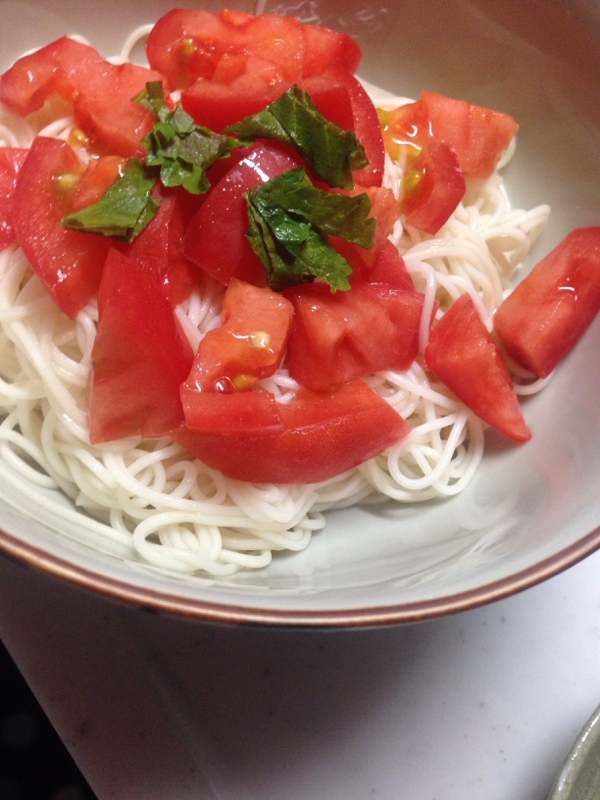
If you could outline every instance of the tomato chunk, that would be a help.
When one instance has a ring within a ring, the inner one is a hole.
[[[578,341],[600,309],[600,227],[576,228],[550,253],[537,264],[529,274],[502,303],[495,315],[495,328],[509,355],[536,375],[544,377],[550,374]]]
[[[329,286],[320,283],[306,284],[286,290],[285,294],[293,303],[295,312],[288,344],[287,363],[291,376],[303,385],[315,391],[324,391],[358,377],[386,369],[406,370],[413,362],[419,350],[419,329],[424,299],[422,294],[395,288],[387,284],[374,284],[358,282],[350,291],[331,293]]]
[[[411,429],[407,422],[383,399],[361,380],[357,379],[333,392],[315,393],[305,389],[298,393],[294,400],[278,406],[284,428],[282,432],[255,436],[221,436],[198,433],[182,427],[172,431],[172,436],[207,465],[232,478],[258,483],[311,483],[329,479],[372,458],[408,435]]]
[[[158,275],[145,271],[141,265],[129,259],[117,250],[110,249],[98,295],[99,323],[92,354],[93,367],[88,400],[90,439],[95,443],[136,435],[153,438],[168,434],[170,430],[183,423],[183,412],[179,391],[180,385],[189,373],[193,359],[193,351],[180,329],[171,306],[166,298]]]
[[[446,143],[428,140],[424,144],[408,175],[409,180],[412,173],[416,178],[416,183],[405,195],[402,202],[402,208],[406,216],[406,224],[435,236],[455,210],[465,194],[466,186],[464,175],[453,147]]]
[[[73,149],[66,142],[39,136],[34,141],[19,172],[13,198],[12,220],[16,240],[53,299],[68,316],[74,318],[98,289],[106,256],[110,245],[108,240],[96,235],[67,229],[59,225],[60,219],[72,210],[73,189],[61,188],[73,178],[73,188],[82,169]]]
[[[385,162],[385,153],[384,142],[378,114],[373,102],[360,82],[353,74],[344,70],[331,70],[328,74],[345,84],[348,90],[353,114],[353,123],[350,127],[354,130],[365,151],[370,165],[354,172],[354,180],[363,187],[382,186]]]
[[[110,153],[128,157],[135,152],[140,141],[154,122],[152,113],[131,99],[145,88],[146,82],[162,80],[161,75],[144,67],[129,64],[113,65],[105,59],[92,47],[65,36],[36,51],[21,58],[0,77],[0,100],[21,116],[25,116],[41,108],[45,101],[57,95],[74,105],[74,113],[78,124],[93,141]]]
[[[293,81],[301,77],[305,48],[305,37],[302,24],[294,18],[272,14],[254,15],[244,12],[225,10],[216,13],[200,9],[174,9],[158,20],[148,38],[146,48],[149,62],[152,68],[164,74],[168,79],[172,89],[187,89],[199,78],[211,81],[223,56],[252,55],[276,65],[284,80]]]
[[[228,285],[224,295],[222,325],[209,331],[200,342],[194,365],[186,383],[200,393],[213,392],[231,393],[251,389],[260,379],[274,374],[280,365],[286,347],[293,311],[291,301],[267,288],[259,288],[234,278]]]
[[[303,70],[303,76],[307,77],[320,75],[328,70],[339,69],[352,74],[356,72],[362,59],[362,51],[358,42],[349,35],[345,33],[314,24],[305,24],[304,31],[306,42]]]
[[[451,391],[480,418],[507,436],[517,441],[525,441],[531,438],[531,433],[524,419],[512,381],[496,344],[484,324],[470,295],[465,293],[456,301],[433,328],[424,355],[425,363]]]
[[[249,226],[247,208],[244,193],[269,179],[301,164],[301,158],[292,150],[276,142],[261,141],[247,150],[244,155],[212,189],[190,223],[184,239],[184,253],[192,262],[221,283],[228,284],[234,277],[259,286],[266,286],[266,273],[261,261],[252,249],[245,234]]]
[[[131,259],[139,263],[145,272],[152,272],[160,277],[164,293],[174,307],[189,298],[193,288],[199,284],[204,274],[183,253],[183,237],[202,200],[202,196],[193,195],[181,189],[165,189],[160,183],[154,193],[161,202],[158,211],[152,220],[130,244],[118,243],[116,246]]]
[[[12,215],[13,197],[19,171],[27,154],[27,149],[22,148],[2,147],[0,151],[0,252],[15,241],[15,236],[12,224]]]
[[[410,152],[415,156],[418,149],[429,139],[450,144],[456,152],[461,167],[466,177],[486,178],[491,175],[519,127],[510,115],[462,100],[450,98],[434,92],[423,92],[417,102],[408,104],[390,112],[382,112],[383,132],[386,148],[392,157],[397,159]]]
[[[227,436],[260,436],[279,432],[285,429],[273,394],[262,390],[228,393],[204,391],[199,391],[187,383],[183,383],[180,392],[184,411],[185,427],[194,432]]]

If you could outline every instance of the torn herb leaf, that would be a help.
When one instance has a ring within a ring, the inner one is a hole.
[[[157,171],[149,168],[137,158],[130,158],[126,163],[121,174],[98,201],[62,218],[60,224],[67,228],[112,237],[130,242],[137,236],[156,214],[160,201],[152,197],[151,193],[158,179]]]
[[[287,143],[299,151],[315,176],[322,179],[331,187],[349,189],[354,187],[353,171],[361,169],[369,164],[364,149],[354,131],[344,129],[324,116],[306,91],[295,85],[259,113],[247,117],[225,130],[235,133],[246,141],[261,138],[275,138]]]
[[[160,167],[160,175],[163,185],[167,187],[181,186],[192,194],[201,194],[209,191],[210,185],[206,172],[218,159],[229,154],[232,149],[245,143],[233,137],[213,132],[209,128],[198,126],[190,115],[178,104],[172,112],[166,103],[161,82],[150,82],[144,91],[134,99],[154,112],[158,120],[141,143],[147,150],[146,161],[148,165]]]
[[[306,174],[304,168],[300,167],[288,171],[247,192],[245,196],[247,204],[250,224],[247,235],[253,249],[259,256],[265,267],[269,284],[274,290],[281,290],[289,286],[319,278],[330,284],[333,291],[350,289],[348,278],[352,271],[351,265],[332,245],[328,236],[333,235],[367,248],[373,244],[376,220],[368,216],[372,205],[367,193],[352,197],[328,192],[315,187]]]

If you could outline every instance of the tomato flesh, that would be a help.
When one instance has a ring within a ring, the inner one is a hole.
[[[289,289],[284,292],[294,305],[294,315],[288,344],[287,363],[290,375],[304,386],[316,391],[324,391],[358,377],[382,370],[391,369],[406,370],[413,362],[419,350],[419,331],[424,298],[420,293],[395,288],[391,285],[357,282],[350,291],[332,293],[329,286],[321,283],[306,284]]]
[[[13,198],[12,220],[16,240],[53,299],[68,316],[74,318],[97,291],[110,241],[96,235],[67,229],[59,225],[60,219],[72,210],[72,191],[60,188],[60,175],[75,176],[81,174],[81,165],[71,147],[63,141],[39,136],[34,141],[19,172]]]
[[[26,116],[41,108],[46,100],[58,95],[68,102],[73,103],[76,121],[94,143],[109,153],[128,157],[136,151],[140,140],[153,124],[153,115],[141,105],[132,101],[133,97],[145,88],[146,82],[163,80],[161,75],[146,68],[130,64],[112,65],[92,47],[64,36],[35,52],[22,57],[0,77],[0,100],[21,116]]]
[[[200,393],[215,392],[227,393],[250,390],[260,378],[271,376],[279,368],[286,348],[293,311],[292,303],[279,293],[234,279],[227,286],[223,302],[222,325],[206,333],[200,343],[193,367],[186,383]]]
[[[425,363],[450,390],[469,408],[484,421],[512,439],[521,442],[531,438],[531,433],[524,419],[510,375],[503,361],[498,347],[484,324],[470,295],[465,293],[456,301],[432,329],[424,355]]]
[[[402,208],[406,215],[406,224],[435,236],[451,216],[464,196],[466,189],[465,178],[454,149],[448,143],[429,140],[424,143],[418,156],[413,165],[412,170],[419,175],[416,186],[403,197]]]
[[[329,479],[350,469],[379,454],[411,433],[411,427],[392,407],[361,380],[357,379],[333,392],[315,393],[303,388],[288,404],[279,403],[278,408],[284,428],[281,432],[254,436],[226,436],[197,433],[182,426],[170,434],[187,449],[210,467],[219,470],[228,477],[256,483],[313,483]]]
[[[283,431],[284,427],[273,393],[261,390],[230,393],[199,391],[186,382],[181,387],[180,394],[182,402],[186,429],[193,432],[223,436],[262,436]]]
[[[19,171],[27,155],[27,149],[23,148],[2,147],[0,151],[0,252],[16,241],[12,223],[12,217],[13,197]]]
[[[165,297],[159,276],[150,272],[115,249],[110,249],[98,295],[99,325],[92,353],[93,368],[89,389],[89,427],[92,444],[134,435],[155,438],[165,435],[183,422],[183,412],[179,391],[180,385],[189,373],[193,360],[193,351],[180,329],[170,303]]]
[[[531,272],[502,303],[496,313],[494,321],[495,328],[509,355],[537,376],[547,377],[578,341],[600,309],[600,227],[577,228],[567,235],[561,243],[535,266]]]

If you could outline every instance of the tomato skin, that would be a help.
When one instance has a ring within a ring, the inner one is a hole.
[[[130,99],[143,89],[148,81],[163,80],[159,73],[132,64],[112,65],[92,47],[64,36],[35,52],[22,57],[0,77],[0,99],[11,109],[22,116],[26,116],[42,107],[46,100],[57,94],[73,105],[77,123],[100,149],[106,152],[127,157],[135,152],[140,140],[153,124],[153,114]]]
[[[511,378],[501,356],[499,349],[484,324],[470,295],[466,292],[456,301],[432,329],[424,355],[425,363],[450,390],[481,419],[515,441],[523,442],[531,439],[531,432],[525,422]]]
[[[379,454],[409,434],[411,429],[407,422],[383,399],[361,380],[357,379],[333,392],[315,393],[303,388],[289,404],[277,404],[284,428],[283,432],[253,436],[220,436],[197,433],[183,427],[171,431],[172,437],[209,466],[232,478],[257,483],[313,483],[331,478],[348,470]]]
[[[495,329],[509,355],[540,378],[549,375],[576,344],[600,309],[600,227],[573,229],[553,251],[543,258],[504,301],[496,312],[494,320]]]
[[[280,365],[285,351],[293,314],[293,305],[284,296],[267,288],[261,288],[233,278],[224,291],[222,325],[208,331],[200,343],[192,369],[186,383],[198,392],[236,392],[250,389],[259,379],[273,375]]]
[[[301,159],[292,149],[278,143],[263,140],[247,150],[231,169],[213,188],[190,223],[184,238],[184,252],[187,258],[218,281],[226,285],[235,277],[258,286],[266,286],[266,272],[259,257],[253,251],[245,234],[249,224],[244,193],[269,179],[301,164]]]
[[[27,155],[28,150],[24,148],[2,147],[0,151],[0,252],[15,241],[15,236],[12,224],[12,215],[13,199],[18,173]]]
[[[325,391],[358,377],[382,370],[391,369],[406,370],[413,362],[419,350],[419,329],[424,299],[423,295],[414,291],[401,290],[389,285],[357,282],[350,291],[332,294],[328,285],[316,282],[290,288],[284,293],[293,304],[295,312],[288,343],[287,364],[291,376],[304,386],[315,391]]]
[[[415,188],[403,197],[402,208],[406,215],[406,224],[433,235],[437,234],[440,229],[450,217],[464,196],[466,189],[465,178],[454,149],[447,143],[428,139],[424,143],[412,169],[423,173]]]
[[[193,351],[180,329],[171,306],[164,294],[159,276],[150,272],[115,249],[110,249],[98,294],[99,326],[92,353],[93,368],[89,388],[89,427],[92,444],[139,434],[149,438],[158,438],[184,422],[179,391],[181,383],[188,375],[193,359]]]
[[[13,198],[12,220],[16,240],[53,299],[67,315],[73,318],[89,301],[98,288],[110,242],[100,236],[66,229],[58,224],[61,218],[71,211],[71,193],[58,188],[56,176],[63,172],[80,173],[81,166],[72,148],[66,142],[39,136],[34,141],[19,172]]]

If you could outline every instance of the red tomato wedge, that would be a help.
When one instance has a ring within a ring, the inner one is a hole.
[[[407,192],[402,201],[402,209],[406,215],[406,224],[430,234],[435,235],[455,211],[466,191],[465,179],[456,154],[452,146],[442,141],[426,140],[408,175],[410,180],[411,171],[416,177],[416,183],[412,189]]]
[[[207,332],[200,343],[193,367],[186,383],[198,393],[215,392],[228,393],[251,389],[259,379],[273,375],[280,365],[284,354],[293,313],[293,305],[284,296],[267,288],[260,288],[233,278],[225,291],[223,303],[222,325]]]
[[[423,92],[418,102],[423,105],[427,117],[430,123],[433,138],[451,144],[456,151],[461,166],[466,176],[485,178],[491,175],[502,155],[517,132],[519,126],[510,115],[462,100],[448,98],[440,94],[432,92]]]
[[[397,247],[388,239],[380,246],[373,268],[363,277],[370,283],[378,283],[387,284],[401,290],[414,291],[414,282],[404,260]]]
[[[482,320],[470,295],[465,293],[456,301],[433,328],[424,355],[425,363],[452,392],[469,408],[484,421],[512,439],[521,442],[531,438],[531,432],[525,422],[512,381],[497,346]]]
[[[287,364],[291,376],[304,386],[316,391],[325,391],[358,377],[382,370],[391,369],[406,370],[413,362],[419,350],[419,329],[424,299],[423,295],[414,291],[405,291],[386,284],[372,284],[359,282],[349,291],[332,293],[329,286],[321,283],[305,284],[286,290],[285,295],[293,302],[295,312],[288,343]]]
[[[199,391],[184,382],[180,394],[184,410],[185,428],[192,432],[225,436],[260,436],[284,431],[284,426],[273,394],[261,390],[230,393]]]
[[[183,253],[183,236],[204,197],[178,189],[167,189],[160,186],[154,193],[161,200],[158,212],[152,220],[130,244],[119,243],[115,245],[129,258],[139,263],[145,272],[152,272],[160,277],[164,293],[174,308],[189,297],[193,288],[201,282],[204,274]]]
[[[122,157],[110,155],[91,159],[78,179],[71,195],[70,204],[73,211],[77,211],[98,201],[119,176],[126,160]]]
[[[462,100],[450,98],[434,92],[423,92],[418,101],[401,107],[393,111],[382,113],[383,133],[386,148],[394,158],[398,158],[403,151],[416,154],[415,148],[419,148],[429,139],[450,144],[456,152],[461,167],[466,177],[486,178],[491,175],[519,127],[510,115]]]
[[[211,81],[219,69],[223,72],[223,59],[229,61],[239,56],[254,56],[275,66],[285,81],[294,82],[302,78],[322,75],[326,70],[339,68],[352,73],[358,68],[362,55],[359,44],[347,34],[312,24],[303,24],[293,17],[270,14],[254,16],[246,12],[223,10],[216,13],[201,9],[175,9],[166,14],[156,23],[147,41],[147,55],[151,67],[165,75],[173,89],[187,89],[199,78]]]
[[[217,13],[201,9],[174,9],[158,20],[148,38],[146,48],[150,66],[166,76],[172,89],[187,89],[199,78],[211,80],[223,56],[243,56],[252,55],[276,65],[285,80],[293,81],[301,77],[305,51],[305,36],[302,24],[297,19],[273,14],[253,15],[246,12],[223,10]]]
[[[344,127],[353,129],[362,145],[369,162],[368,166],[354,172],[354,180],[363,187],[382,186],[385,163],[385,152],[383,136],[377,110],[373,102],[360,82],[353,74],[344,70],[332,70],[327,74],[344,83],[348,90],[353,114],[353,124]]]
[[[2,147],[0,151],[0,252],[15,241],[15,237],[12,224],[12,215],[13,197],[19,171],[27,154],[27,149],[22,148]]]
[[[72,192],[61,188],[60,177],[80,174],[82,168],[72,148],[66,142],[38,136],[34,141],[19,172],[13,198],[12,220],[16,240],[53,299],[67,315],[73,318],[89,301],[98,288],[110,241],[99,236],[67,229],[59,225],[60,219],[71,211]]]
[[[142,266],[113,249],[109,252],[98,295],[99,323],[92,354],[93,367],[88,399],[90,438],[93,444],[135,435],[156,439],[183,423],[183,411],[179,393],[180,385],[189,373],[193,359],[193,351],[180,329],[169,301],[165,298],[159,276],[144,270]]]
[[[407,436],[412,430],[408,423],[384,400],[361,380],[357,379],[333,392],[314,393],[304,388],[289,404],[277,404],[284,428],[280,433],[252,436],[218,436],[194,432],[184,427],[174,430],[171,435],[192,453],[209,466],[232,478],[257,483],[311,483],[329,479],[372,458]]]
[[[249,226],[246,202],[243,195],[247,191],[288,170],[298,166],[302,163],[297,153],[289,148],[276,142],[262,141],[247,150],[242,158],[235,163],[232,168],[213,188],[190,223],[184,239],[184,252],[187,258],[214,278],[225,285],[234,277],[259,286],[266,286],[266,273],[261,261],[252,249],[245,234]]]
[[[362,59],[362,51],[358,42],[346,33],[313,24],[304,24],[304,31],[306,43],[303,70],[303,76],[307,77],[321,75],[328,70],[339,69],[352,74],[356,72]]]
[[[600,309],[600,226],[574,229],[557,247],[537,264],[529,274],[502,303],[495,315],[495,329],[510,356],[539,377],[548,376],[579,340]]]
[[[130,99],[144,89],[147,82],[162,80],[161,75],[146,68],[129,64],[112,65],[93,48],[65,36],[38,50],[21,58],[0,77],[0,100],[18,114],[25,116],[41,108],[46,100],[56,95],[74,104],[75,118],[86,134],[106,152],[127,157],[135,152],[140,140],[153,124],[153,114]]]

